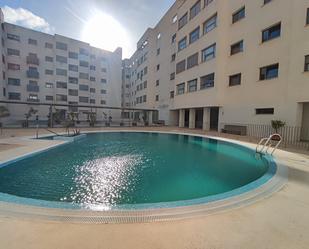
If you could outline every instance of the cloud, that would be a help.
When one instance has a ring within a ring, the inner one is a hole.
[[[54,29],[45,19],[38,16],[34,14],[30,11],[26,9],[22,8],[19,8],[15,9],[8,6],[4,6],[2,9],[4,14],[4,18],[6,22],[11,23],[35,30],[44,32],[49,33],[54,33]]]

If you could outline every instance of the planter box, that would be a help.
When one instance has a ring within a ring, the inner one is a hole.
[[[81,135],[73,136],[57,136],[53,137],[53,140],[64,141],[66,141],[73,142],[84,138],[88,135],[86,134],[79,134]]]

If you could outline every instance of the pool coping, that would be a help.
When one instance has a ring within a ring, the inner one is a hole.
[[[0,213],[21,217],[35,219],[41,219],[55,221],[62,221],[82,223],[123,223],[146,222],[174,220],[193,217],[209,215],[213,213],[221,212],[251,204],[257,201],[268,197],[282,188],[287,181],[287,167],[278,163],[275,158],[270,160],[272,166],[269,167],[269,171],[260,178],[248,184],[236,189],[220,194],[191,200],[153,204],[147,204],[127,205],[133,207],[139,206],[139,209],[130,209],[124,205],[125,209],[98,210],[100,211],[81,209],[77,204],[78,209],[72,209],[72,204],[64,205],[60,202],[43,201],[19,197],[11,195],[0,193]],[[235,144],[251,150],[254,149],[246,143],[230,139],[191,133],[174,131],[166,131],[128,130],[88,131],[83,133],[128,132],[143,133],[152,133],[175,134],[186,135],[196,137],[208,138]],[[65,142],[60,144],[52,145],[4,162],[0,162],[0,168],[15,162],[66,144],[71,142]],[[21,139],[34,139],[31,137],[21,137]],[[45,137],[50,135],[44,135],[40,137]],[[57,206],[57,203],[62,205]],[[45,204],[52,204],[51,206]]]

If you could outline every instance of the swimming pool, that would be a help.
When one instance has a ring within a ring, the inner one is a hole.
[[[200,204],[222,199],[241,194],[256,188],[267,182],[276,173],[276,166],[270,157],[257,157],[254,151],[245,147],[223,141],[203,137],[178,134],[169,134],[150,132],[106,132],[102,133],[89,133],[85,139],[66,144],[38,154],[8,164],[0,169],[0,199],[10,201],[40,206],[97,210],[135,209],[147,209],[186,206]]]

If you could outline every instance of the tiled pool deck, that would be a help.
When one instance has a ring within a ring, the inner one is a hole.
[[[260,248],[309,248],[309,156],[282,151],[277,151],[275,155],[278,162],[287,165],[289,169],[289,181],[281,190],[264,199],[250,205],[205,216],[199,216],[181,220],[164,222],[124,224],[91,224],[68,221],[41,219],[31,219],[0,210],[0,248],[104,248],[212,248]],[[54,145],[55,141],[42,140],[31,142],[21,136],[34,136],[34,130],[8,130],[0,141],[0,161],[4,161]],[[205,133],[197,130],[190,130],[163,127],[161,128],[150,128],[146,130],[168,131],[194,133],[205,135]],[[244,144],[251,146],[255,145],[246,143]]]

